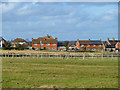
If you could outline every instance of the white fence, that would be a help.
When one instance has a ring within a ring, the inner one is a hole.
[[[120,57],[120,55],[114,54],[116,55],[112,54],[57,54],[43,53],[36,53],[22,54],[18,53],[20,54],[16,53],[2,53],[4,54],[0,54],[0,57],[13,57],[11,58],[18,57],[31,57],[35,58],[33,57],[41,58],[45,57],[50,58],[63,58],[61,59],[70,58],[84,58],[82,59],[89,58],[105,58],[105,57],[109,58]]]

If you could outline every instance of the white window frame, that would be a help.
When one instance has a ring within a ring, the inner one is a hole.
[[[81,45],[81,47],[84,47],[84,45]]]
[[[56,49],[56,47],[52,47],[52,49]]]
[[[33,44],[36,45],[38,44]]]
[[[53,44],[51,45],[55,45],[57,44]]]
[[[46,45],[50,45],[48,42]]]

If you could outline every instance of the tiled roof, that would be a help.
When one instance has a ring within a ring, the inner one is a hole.
[[[40,42],[43,44],[48,44],[46,43],[52,44],[56,44],[57,43],[57,39],[47,39],[43,38],[39,38],[37,39],[33,39],[32,42],[34,44],[40,44]]]
[[[80,45],[81,44],[85,44],[83,45],[87,44],[85,45],[90,44],[91,44],[90,41],[91,40],[79,40]]]
[[[21,38],[17,38],[14,40],[10,42],[27,42],[23,39]]]
[[[110,44],[113,45],[117,44],[117,42],[120,42],[118,40],[112,41],[113,40],[109,40]]]
[[[80,45],[81,44],[86,45],[88,44],[89,46],[90,44],[93,45],[101,45],[102,43],[102,41],[100,40],[79,40]]]
[[[102,43],[102,41],[100,40],[90,40],[90,43],[94,45],[101,45]]]

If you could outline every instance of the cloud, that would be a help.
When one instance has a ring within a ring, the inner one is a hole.
[[[20,35],[24,37],[22,38],[30,37],[28,38],[37,37],[35,38],[39,37],[39,35],[43,36],[48,33],[49,33],[52,35],[57,35],[56,37],[58,37],[60,41],[61,40],[67,36],[68,39],[76,39],[76,37],[81,38],[89,38],[89,33],[93,33],[94,32],[98,33],[100,32],[104,32],[104,33],[117,31],[117,11],[114,9],[117,9],[117,4],[97,3],[54,3],[48,2],[50,3],[43,2],[45,3],[39,2],[33,2],[29,3],[25,2],[26,3],[5,3],[6,8],[8,4],[9,7],[13,7],[9,10],[5,10],[5,8],[4,6],[5,13],[3,13],[3,19],[2,17],[3,23],[3,33],[8,39],[8,32],[9,34],[9,38],[16,34],[14,37],[20,36]],[[31,35],[32,32],[37,32],[35,33],[37,34],[34,33]],[[59,36],[60,32],[61,34],[61,36]],[[83,35],[82,33],[87,33]],[[24,34],[19,34],[19,33],[23,33]]]
[[[14,9],[16,5],[13,3],[2,3],[1,2],[0,7],[1,5],[3,10],[1,11],[4,13],[6,13]]]

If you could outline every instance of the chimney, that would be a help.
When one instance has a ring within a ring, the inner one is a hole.
[[[55,39],[57,40],[57,36]]]
[[[112,39],[114,42],[114,37]]]
[[[109,38],[107,38],[107,41],[109,41]]]

